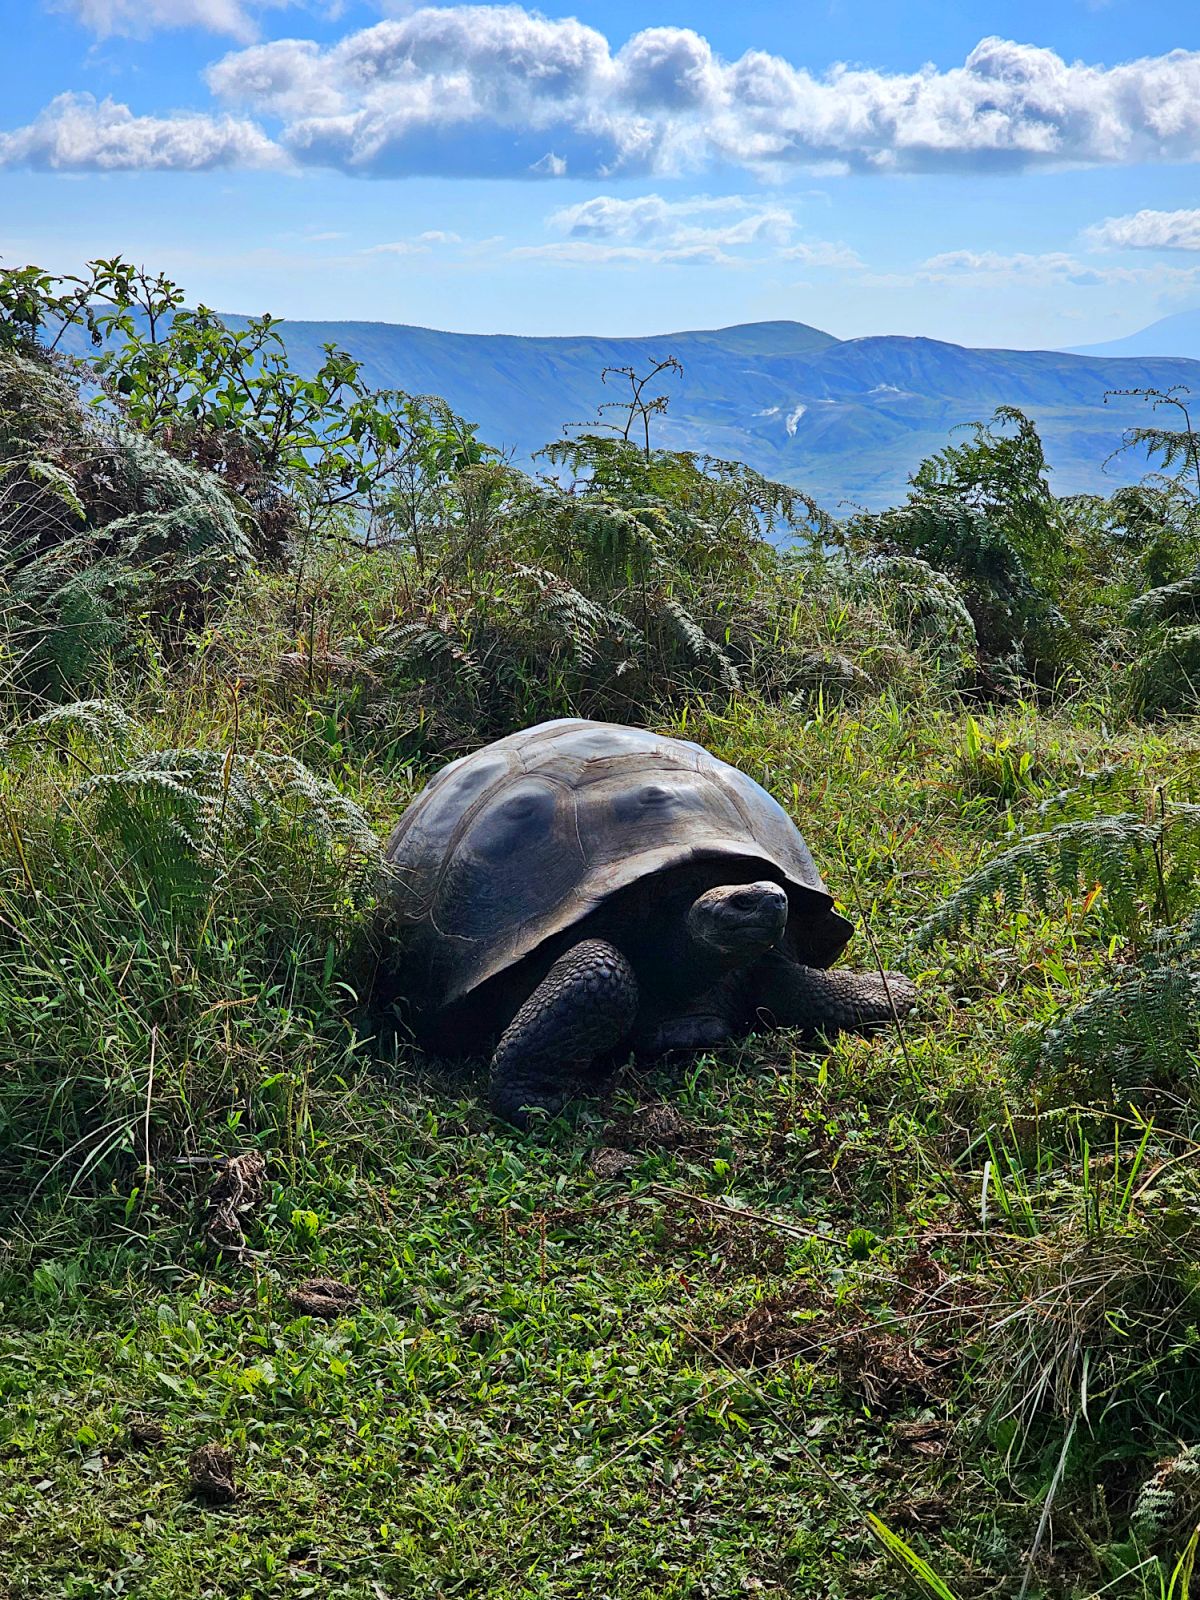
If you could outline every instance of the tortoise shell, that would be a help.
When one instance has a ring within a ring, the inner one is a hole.
[[[852,927],[837,914],[802,836],[781,806],[756,782],[696,744],[629,727],[579,719],[559,719],[518,732],[444,766],[405,812],[386,845],[392,914],[406,927],[409,996],[426,1017],[446,1010],[589,917],[612,896],[652,876],[704,861],[748,863],[787,889],[792,910],[789,926],[798,955],[811,965],[829,966],[845,946]]]

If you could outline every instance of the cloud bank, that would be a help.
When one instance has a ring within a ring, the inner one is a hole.
[[[10,134],[0,133],[0,167],[23,166],[42,170],[72,172],[153,171],[198,171],[229,167],[252,168],[279,165],[284,159],[276,146],[254,122],[237,117],[187,113],[161,117],[133,115],[129,108],[110,99],[99,101],[89,94],[65,94],[55,98],[33,123]]]
[[[192,168],[199,145],[217,165],[260,165],[267,145],[296,167],[317,166],[365,176],[585,177],[656,176],[727,166],[776,176],[793,169],[878,172],[987,171],[1070,164],[1110,165],[1200,159],[1200,51],[1181,50],[1111,66],[1068,62],[1050,49],[986,37],[959,66],[898,73],[836,65],[820,76],[777,55],[755,49],[727,62],[693,29],[653,26],[615,47],[601,32],[574,19],[551,19],[516,5],[462,5],[416,11],[352,32],[331,45],[289,38],[237,49],[207,69],[207,86],[232,116],[213,117],[211,106],[153,118],[104,101],[106,165],[136,167],[144,152],[153,165]],[[99,31],[191,22],[246,36],[257,10],[240,0],[60,0]],[[99,163],[77,144],[81,98],[60,96],[31,127],[4,134],[0,159],[11,165],[52,149],[60,166],[74,149],[85,171]]]
[[[1108,219],[1088,232],[1089,242],[1100,248],[1200,251],[1200,209],[1163,211],[1145,209],[1130,215]]]
[[[630,200],[603,194],[552,213],[547,219],[547,229],[563,238],[543,245],[519,247],[511,253],[519,257],[556,261],[568,265],[623,264],[733,264],[764,257],[826,267],[860,267],[862,263],[848,246],[821,241],[795,242],[800,227],[791,208],[777,201],[740,196],[694,197],[673,202],[653,193]]]

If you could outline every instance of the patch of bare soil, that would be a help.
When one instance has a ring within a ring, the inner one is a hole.
[[[479,1311],[463,1315],[458,1326],[463,1337],[469,1340],[479,1339],[486,1340],[494,1336],[500,1330],[500,1322],[495,1316],[486,1312]]]
[[[952,1356],[949,1350],[922,1351],[905,1336],[895,1332],[858,1329],[838,1337],[834,1349],[834,1359],[847,1385],[857,1389],[872,1410],[893,1410],[904,1406],[944,1399],[951,1391]]]
[[[265,1189],[266,1163],[258,1151],[248,1151],[228,1159],[214,1177],[210,1190],[204,1224],[204,1235],[214,1247],[242,1261],[248,1248],[241,1221],[261,1205]]]
[[[696,1147],[704,1141],[705,1130],[688,1120],[670,1102],[653,1102],[636,1107],[631,1112],[613,1119],[604,1131],[605,1145],[624,1151],[673,1150]]]
[[[951,1431],[948,1424],[938,1419],[903,1421],[894,1422],[890,1430],[890,1438],[906,1454],[929,1458],[939,1458],[945,1454]]]
[[[835,1368],[844,1384],[874,1411],[889,1412],[916,1405],[936,1403],[949,1397],[958,1367],[958,1351],[943,1342],[951,1325],[943,1302],[946,1277],[942,1268],[927,1252],[917,1251],[900,1269],[886,1327],[868,1309],[848,1301],[837,1303],[805,1282],[759,1302],[751,1311],[719,1333],[713,1344],[719,1354],[734,1365],[767,1365],[794,1357]],[[910,1436],[916,1454],[935,1454],[932,1429]],[[926,1335],[936,1329],[936,1340]]]
[[[779,1277],[788,1270],[789,1250],[787,1236],[752,1216],[742,1216],[733,1208],[705,1204],[703,1198],[669,1191],[657,1224],[656,1247],[674,1258],[688,1275],[702,1274],[708,1279],[720,1282],[745,1277],[764,1278]]]
[[[356,1291],[350,1286],[327,1277],[313,1277],[287,1290],[287,1298],[292,1307],[303,1315],[333,1320],[358,1308],[360,1301]]]
[[[937,1492],[907,1496],[890,1504],[884,1519],[890,1526],[926,1532],[934,1532],[941,1528],[948,1519],[952,1509],[952,1500],[948,1497]]]
[[[193,1496],[215,1505],[232,1503],[237,1497],[233,1456],[227,1448],[218,1444],[207,1444],[194,1449],[188,1459],[189,1491]]]
[[[744,1316],[726,1328],[713,1343],[722,1358],[734,1365],[769,1365],[788,1358],[817,1359],[830,1332],[825,1296],[805,1283],[786,1293],[763,1300]]]
[[[206,1303],[207,1310],[215,1317],[222,1318],[232,1316],[247,1308],[247,1302],[244,1298],[236,1296],[216,1296]]]
[[[632,1152],[608,1146],[602,1146],[593,1152],[590,1162],[591,1169],[594,1175],[603,1179],[612,1179],[620,1177],[637,1166],[637,1157]]]
[[[166,1438],[166,1431],[163,1425],[155,1420],[142,1417],[132,1417],[127,1424],[127,1436],[130,1447],[136,1450],[147,1450],[155,1448],[164,1443]]]

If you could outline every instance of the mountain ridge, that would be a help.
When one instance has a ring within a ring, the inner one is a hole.
[[[1200,305],[1159,319],[1142,329],[1118,339],[1076,348],[1066,353],[1103,357],[1139,357],[1175,356],[1200,360]]]
[[[1003,403],[1031,414],[1042,432],[1057,491],[1105,493],[1142,475],[1146,462],[1127,454],[1111,459],[1125,428],[1146,421],[1144,402],[1111,391],[1185,384],[1200,394],[1200,361],[1168,357],[1100,357],[1052,350],[1024,351],[968,347],[922,336],[869,335],[843,341],[805,323],[778,320],[628,337],[456,333],[382,321],[284,321],[278,327],[296,369],[310,375],[321,362],[323,343],[335,342],[360,360],[368,384],[439,395],[479,427],[479,436],[528,467],[541,447],[572,429],[595,424],[598,406],[618,398],[620,391],[600,379],[604,367],[645,366],[672,354],[684,365],[681,378],[665,372],[655,391],[669,395],[668,412],[654,419],[652,437],[660,446],[744,461],[766,475],[803,488],[834,512],[852,504],[877,509],[904,498],[909,476],[923,457],[944,446],[955,427],[986,419]],[[247,318],[230,314],[225,321],[244,328]],[[81,334],[75,353],[87,354]]]

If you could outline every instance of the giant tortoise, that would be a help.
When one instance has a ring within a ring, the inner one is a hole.
[[[868,1031],[910,1010],[916,994],[910,981],[895,974],[830,971],[853,929],[837,912],[801,835],[781,806],[758,783],[694,743],[608,723],[563,718],[508,736],[444,767],[405,812],[387,844],[390,915],[400,934],[398,982],[418,1041],[438,1054],[471,1055],[492,1048],[490,1099],[495,1113],[523,1127],[530,1107],[556,1112],[587,1070],[629,1050],[646,1055],[707,1048],[760,1027],[800,1027],[813,1032]]]

